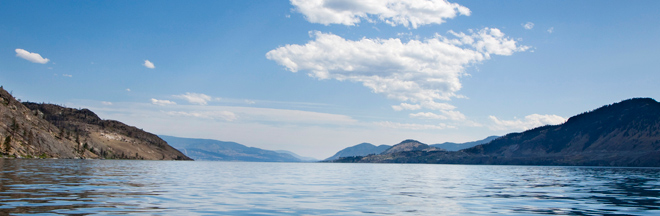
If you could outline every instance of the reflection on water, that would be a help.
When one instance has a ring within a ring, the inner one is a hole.
[[[425,165],[421,164],[337,164],[315,163],[250,163],[228,162],[140,161],[97,160],[40,160],[0,159],[0,214],[44,213],[65,214],[123,214],[252,215],[325,215],[387,214],[404,215],[526,214],[623,215],[660,215],[660,169],[650,168],[555,167],[514,166]]]

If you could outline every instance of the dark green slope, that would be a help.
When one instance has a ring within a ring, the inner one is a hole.
[[[372,144],[368,143],[362,143],[357,145],[349,147],[346,148],[341,150],[334,155],[324,160],[326,161],[330,161],[338,159],[342,157],[360,156],[364,156],[372,154],[379,154],[388,149],[392,147],[393,146],[386,145],[382,145],[376,146]]]
[[[487,145],[481,145],[463,151],[467,153],[488,156],[490,156],[489,163],[536,164],[580,165],[631,166],[660,166],[660,103],[650,98],[636,98],[609,105],[572,117],[564,124],[553,126],[545,126],[519,133],[512,133],[491,142]]]
[[[347,159],[346,162],[384,162],[407,163],[494,164],[529,165],[575,165],[598,166],[660,166],[660,103],[650,98],[636,98],[609,105],[572,117],[563,124],[545,126],[518,133],[512,133],[494,140],[488,143],[455,152],[430,152],[414,151]]]
[[[490,136],[486,138],[481,140],[463,143],[459,143],[447,142],[440,144],[436,144],[430,145],[430,146],[447,150],[448,151],[456,151],[473,147],[479,145],[488,143],[493,140],[499,137],[500,136]]]

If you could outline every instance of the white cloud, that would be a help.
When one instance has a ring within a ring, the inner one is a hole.
[[[62,74],[62,76],[71,78],[72,76],[73,75],[67,74]]]
[[[173,95],[173,97],[184,99],[188,101],[190,103],[202,105],[207,105],[207,103],[213,99],[212,97],[204,94],[198,93],[193,93],[187,92],[186,94],[178,95]]]
[[[145,60],[144,64],[142,65],[148,68],[153,69],[155,68],[155,65],[151,62],[149,60]]]
[[[166,100],[160,100],[152,98],[151,100],[152,104],[161,105],[159,106],[171,105],[175,105],[176,103],[172,101]]]
[[[530,30],[534,27],[534,23],[530,22],[526,22],[528,23],[522,24],[522,25],[525,29]]]
[[[102,101],[101,100],[101,104],[106,105],[113,105],[113,103],[112,102]]]
[[[375,22],[375,20],[379,20],[393,26],[401,25],[408,27],[416,28],[423,25],[444,23],[446,19],[451,19],[459,15],[469,16],[471,12],[468,8],[455,3],[451,3],[445,0],[368,0],[358,1],[336,0],[291,0],[291,4],[295,6],[295,10],[303,14],[308,22],[327,25],[332,24],[341,24],[350,26],[354,26],[364,20],[368,22]]]
[[[408,115],[412,118],[431,119],[439,119],[444,120],[448,119],[456,121],[466,120],[466,116],[458,111],[450,110],[439,110],[440,114],[430,112],[426,112],[412,113]]]
[[[440,110],[441,113],[449,118],[449,119],[457,121],[461,121],[466,119],[465,115],[458,111],[452,110]]]
[[[546,125],[555,125],[564,123],[567,119],[563,117],[556,115],[547,115],[534,114],[526,116],[524,119],[504,120],[500,120],[494,116],[488,116],[494,124],[488,127],[492,130],[526,130]]]
[[[441,120],[447,119],[447,117],[442,115],[434,114],[436,113],[426,112],[420,112],[418,113],[412,113],[408,115],[413,118],[431,119],[443,119]]]
[[[270,51],[266,54],[267,58],[276,62],[292,72],[308,71],[308,75],[320,79],[335,79],[341,81],[346,80],[361,83],[376,93],[384,94],[389,98],[412,103],[403,103],[391,107],[396,110],[417,110],[421,109],[444,110],[448,118],[458,120],[465,119],[464,115],[457,111],[451,111],[457,107],[449,104],[436,102],[436,100],[447,100],[465,97],[456,93],[462,88],[460,78],[466,75],[465,67],[490,59],[491,55],[509,55],[529,49],[529,47],[518,45],[515,40],[505,36],[499,29],[485,28],[478,31],[470,31],[470,34],[451,32],[452,39],[437,35],[433,38],[422,40],[411,40],[405,43],[396,38],[386,39],[363,39],[356,41],[348,40],[333,34],[317,32],[309,32],[315,39],[303,45],[286,45]]]
[[[376,125],[387,128],[399,129],[416,130],[442,130],[452,128],[456,128],[453,126],[447,125],[443,123],[437,124],[438,125],[424,124],[400,123],[387,121],[383,121],[381,122],[375,122]]]
[[[547,31],[548,33],[552,34],[554,31],[554,27],[550,27]]]
[[[422,108],[422,106],[418,104],[414,104],[402,103],[400,105],[396,105],[392,106],[393,109],[397,111],[406,110],[418,110]]]
[[[126,91],[129,92],[132,90],[129,88],[127,88]]]
[[[43,58],[40,54],[36,53],[32,53],[20,48],[19,49],[15,49],[16,55],[18,57],[22,58],[31,62],[36,63],[45,64],[50,61],[48,58]]]
[[[227,111],[214,111],[196,112],[174,111],[170,111],[166,113],[169,115],[175,116],[198,117],[196,118],[214,119],[219,119],[227,121],[233,121],[237,119],[237,115],[235,113]]]
[[[247,100],[246,98],[245,103],[248,104],[255,104],[256,102],[252,100]]]

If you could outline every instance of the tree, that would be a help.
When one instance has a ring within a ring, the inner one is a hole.
[[[8,155],[11,148],[11,136],[7,136],[3,144],[5,148],[5,151]]]

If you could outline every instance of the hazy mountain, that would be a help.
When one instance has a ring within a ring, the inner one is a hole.
[[[204,139],[184,138],[162,135],[158,135],[164,140],[188,156],[196,160],[221,161],[240,161],[263,162],[300,162],[301,160],[287,153],[279,153],[274,151],[261,149],[260,148],[250,147],[234,142],[227,142],[209,139]]]
[[[61,158],[94,158],[127,159],[176,160],[191,160],[156,136],[137,128],[129,126],[117,121],[100,119],[96,114],[87,109],[73,109],[51,104],[21,103],[0,86],[0,152],[6,156],[22,157]]]
[[[318,159],[310,157],[301,156],[297,154],[290,151],[284,150],[276,150],[275,152],[281,153],[288,154],[294,157],[299,159],[300,161],[307,162],[314,162],[319,161]]]
[[[660,166],[660,103],[650,98],[636,98],[609,105],[569,118],[564,124],[544,126],[519,133],[512,133],[494,140],[488,143],[455,152],[435,151],[437,152],[408,151],[362,157],[346,158],[340,162],[378,162],[413,163],[451,163],[474,164],[507,164],[530,165],[577,165],[600,166]]]
[[[459,143],[447,142],[440,144],[434,144],[430,145],[430,146],[447,150],[448,151],[456,151],[469,148],[478,145],[485,144],[499,137],[500,136],[490,136],[486,138],[481,140],[463,143]]]
[[[324,160],[327,161],[335,160],[341,157],[362,156],[364,156],[372,154],[379,154],[386,150],[390,148],[392,146],[386,145],[382,145],[376,146],[372,144],[368,143],[362,143],[357,145],[345,148],[346,149],[341,150],[332,156]]]

